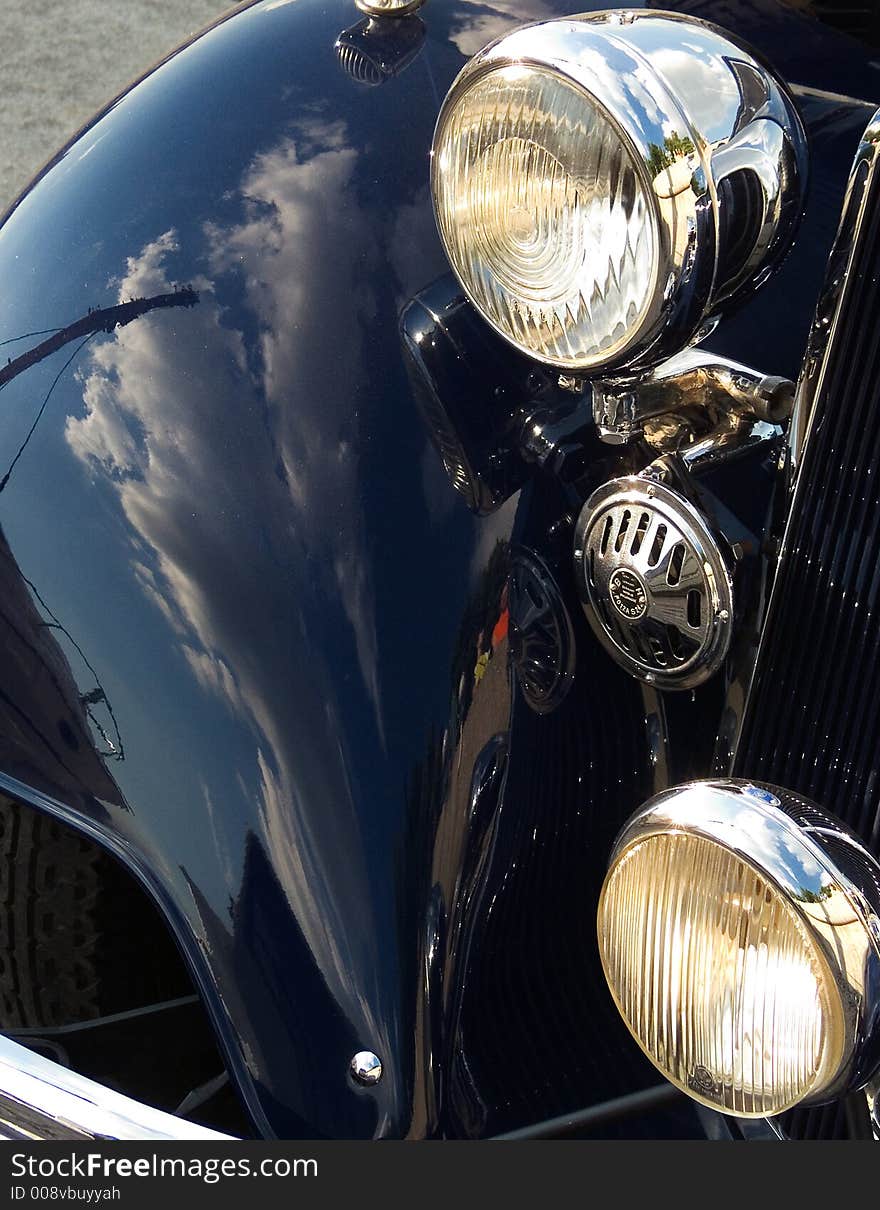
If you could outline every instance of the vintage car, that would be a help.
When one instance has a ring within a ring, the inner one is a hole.
[[[111,103],[43,169],[0,224],[0,1030],[0,1134],[10,1138],[869,1138],[880,1133],[880,272],[878,6],[719,0],[583,12],[577,0],[302,0],[243,4]]]

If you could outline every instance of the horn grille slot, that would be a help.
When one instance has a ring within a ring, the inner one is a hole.
[[[343,41],[338,41],[335,48],[339,63],[349,76],[359,83],[375,87],[383,82],[383,73],[374,61],[361,50]]]
[[[728,651],[733,610],[731,581],[719,542],[697,509],[681,495],[665,485],[636,477],[611,481],[594,492],[582,510],[576,529],[575,558],[576,574],[587,619],[606,650],[633,675],[667,688],[690,688],[714,674]]]

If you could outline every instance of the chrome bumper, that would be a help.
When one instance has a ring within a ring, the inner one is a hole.
[[[227,1139],[232,1138],[143,1104],[78,1074],[0,1035],[0,1139],[11,1140],[166,1140]]]

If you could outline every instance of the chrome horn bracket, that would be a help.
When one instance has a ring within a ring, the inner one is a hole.
[[[642,436],[661,440],[664,426],[657,423],[659,418],[697,407],[728,425],[731,417],[777,425],[790,415],[794,396],[794,384],[786,378],[766,375],[733,361],[696,348],[689,348],[638,379],[606,378],[592,383],[593,418],[599,437],[608,444],[620,445]]]

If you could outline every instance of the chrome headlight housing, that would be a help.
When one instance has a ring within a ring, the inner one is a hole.
[[[617,1007],[642,1049],[667,1078],[700,1102],[741,1117],[772,1116],[802,1102],[824,1102],[868,1082],[880,1062],[880,869],[853,834],[810,802],[779,788],[738,781],[692,783],[661,793],[636,812],[618,837],[600,898],[597,929],[603,967]]]
[[[474,57],[455,80],[439,114],[432,150],[432,189],[438,228],[450,262],[468,297],[494,329],[523,352],[570,373],[657,363],[699,336],[724,302],[766,277],[788,247],[800,214],[806,166],[805,137],[794,107],[784,89],[745,47],[707,23],[670,14],[618,11],[529,25],[495,42]]]

